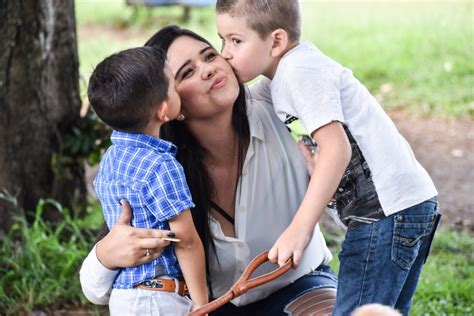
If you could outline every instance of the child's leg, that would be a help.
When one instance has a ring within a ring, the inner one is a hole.
[[[407,316],[413,302],[413,298],[419,279],[424,262],[428,254],[429,250],[429,243],[424,243],[420,249],[420,254],[411,268],[406,281],[404,285],[397,301],[394,307],[398,310],[405,315]]]
[[[425,260],[438,218],[436,200],[430,200],[370,224],[364,225],[347,232],[340,255],[340,266],[337,299],[333,315],[347,315],[357,307],[365,304],[376,303],[392,306],[403,304],[404,313],[407,313],[421,270],[421,264]]]
[[[428,201],[424,203],[426,207],[435,207],[435,221],[433,229],[432,234],[423,240],[419,250],[419,254],[411,267],[410,271],[397,301],[394,307],[405,315],[408,315],[413,299],[423,266],[427,259],[431,248],[431,243],[440,220],[441,214],[437,210],[437,204],[435,205]]]

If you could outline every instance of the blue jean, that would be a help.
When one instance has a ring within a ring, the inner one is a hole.
[[[378,303],[394,307],[407,316],[412,303],[412,299],[421,273],[422,267],[428,256],[431,243],[441,215],[438,211],[438,205],[436,197],[399,212],[370,224],[366,224],[347,232],[339,256],[340,262],[339,283],[335,308],[333,312],[333,316],[348,315],[359,306],[371,303]]]
[[[321,265],[310,273],[300,278],[291,284],[281,289],[262,300],[243,306],[238,307],[230,303],[223,306],[216,311],[209,314],[212,316],[250,316],[254,315],[263,316],[268,315],[270,316],[287,315],[284,311],[285,307],[294,301],[295,299],[309,291],[320,288],[337,288],[337,279],[334,273],[330,267],[325,265]]]

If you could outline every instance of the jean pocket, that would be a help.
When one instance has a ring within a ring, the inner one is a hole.
[[[421,244],[432,235],[435,225],[435,223],[438,217],[436,212],[434,210],[431,214],[419,215],[404,215],[402,214],[394,216],[394,228],[391,259],[395,263],[402,269],[410,270],[418,255]]]

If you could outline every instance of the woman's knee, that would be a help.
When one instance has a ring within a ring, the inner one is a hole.
[[[285,312],[291,315],[296,316],[311,315],[318,316],[327,315],[331,315],[336,299],[336,288],[330,288],[326,287],[311,290],[291,301],[285,308]]]

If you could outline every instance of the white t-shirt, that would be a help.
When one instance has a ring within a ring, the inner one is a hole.
[[[241,275],[248,263],[262,251],[269,250],[280,235],[289,225],[305,194],[309,179],[305,161],[299,151],[295,142],[275,114],[268,98],[247,91],[247,102],[250,131],[250,141],[237,191],[235,210],[235,226],[236,238],[225,237],[218,221],[212,219],[210,226],[219,259],[219,265],[216,260],[211,261],[212,286],[214,296],[218,297],[226,292]],[[321,264],[329,262],[333,258],[317,225],[312,238],[305,251],[300,264],[296,270],[292,269],[278,279],[254,289],[232,301],[236,306],[245,305],[264,298],[313,270]],[[107,304],[109,296],[109,289],[117,272],[105,269],[97,259],[94,249],[83,262],[80,275],[83,292],[90,301],[97,304]],[[255,276],[261,275],[275,269],[274,265],[266,264],[256,271]]]
[[[285,54],[279,64],[273,80],[263,79],[254,88],[259,96],[271,93],[274,109],[280,119],[284,122],[288,116],[298,117],[308,134],[333,121],[337,121],[346,124],[357,143],[370,169],[382,209],[387,216],[422,202],[437,195],[436,189],[429,175],[416,159],[408,143],[399,133],[394,124],[373,96],[353,75],[351,71],[328,57],[310,43],[306,42],[298,45]]]

